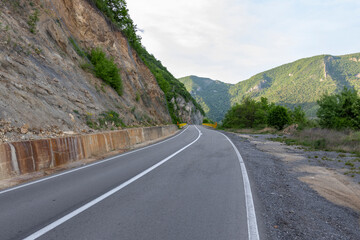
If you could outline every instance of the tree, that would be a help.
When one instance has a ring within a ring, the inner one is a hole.
[[[274,127],[279,130],[283,129],[285,125],[290,123],[290,117],[286,108],[278,105],[270,109],[268,117],[268,123],[269,125]]]
[[[291,116],[291,119],[292,123],[303,124],[307,123],[306,122],[305,112],[303,110],[301,106],[297,106],[293,109],[295,110],[289,112]]]
[[[247,97],[239,104],[234,105],[227,113],[223,121],[223,126],[230,128],[256,128],[261,126],[266,125],[267,113],[269,106],[266,98],[262,98],[261,102],[257,102],[249,97]]]
[[[352,110],[355,115],[355,117],[353,119],[353,125],[355,129],[360,129],[360,98],[356,100],[352,107]]]
[[[358,119],[359,115],[358,106],[358,102],[359,98],[355,90],[344,87],[341,93],[331,95],[325,94],[317,101],[320,107],[317,113],[318,118],[320,119],[319,123],[321,127],[326,128],[344,129],[345,128],[355,128],[359,129],[359,127],[356,119]]]
[[[93,0],[98,8],[114,23],[119,27],[128,39],[130,44],[137,50],[141,47],[141,37],[137,33],[137,27],[134,23],[129,14],[129,10],[127,8],[127,4],[125,0]]]

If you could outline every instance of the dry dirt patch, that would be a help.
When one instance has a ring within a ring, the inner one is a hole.
[[[300,151],[293,146],[288,146],[282,143],[269,141],[255,136],[240,134],[238,135],[247,139],[260,150],[268,153],[278,158],[287,163],[294,163],[294,171],[307,174],[298,179],[306,183],[319,194],[328,200],[338,205],[348,207],[360,213],[360,185],[348,177],[343,175],[342,169],[335,168],[331,169],[320,166],[313,166],[306,164],[307,158],[304,151]]]
[[[342,206],[349,207],[353,209],[358,212],[360,212],[360,185],[348,180],[348,177],[341,175],[335,171],[327,169],[322,167],[309,166],[305,165],[295,170],[311,174],[306,176],[298,178],[302,181],[308,184],[322,196],[334,203]]]

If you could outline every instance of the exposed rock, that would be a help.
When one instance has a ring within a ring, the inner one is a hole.
[[[171,101],[174,105],[174,109],[177,110],[178,113],[181,119],[181,121],[190,124],[202,124],[203,119],[204,117],[201,113],[194,105],[190,100],[190,102],[186,102],[184,98],[180,96],[177,97],[172,99]]]
[[[260,81],[260,83],[249,89],[246,93],[255,92],[259,91],[263,88],[265,87],[266,83],[266,82],[267,81],[264,80]]]
[[[358,62],[360,62],[360,59],[358,59],[354,57],[348,59],[351,61]]]
[[[24,125],[20,128],[20,132],[23,134],[29,133],[28,132],[29,126],[30,125],[26,124]]]
[[[154,125],[172,122],[166,106],[164,94],[159,87],[154,76],[128,44],[127,39],[117,30],[107,22],[102,14],[85,0],[35,0],[31,1],[19,0],[19,4],[13,4],[9,1],[1,1],[0,34],[0,119],[17,119],[10,124],[0,123],[9,128],[14,128],[18,134],[26,131],[25,129],[17,130],[21,126],[28,123],[28,132],[32,129],[48,129],[43,132],[39,130],[39,135],[47,136],[58,135],[65,131],[92,131],[86,124],[86,116],[89,112],[93,116],[97,116],[106,111],[112,110],[117,112],[126,125],[144,125],[150,122]],[[69,37],[75,40],[78,46],[85,51],[89,51],[94,48],[101,47],[109,57],[113,57],[116,63],[121,69],[120,73],[123,81],[124,93],[120,97],[110,86],[104,85],[103,81],[79,67],[87,60],[79,56],[70,42]],[[36,24],[36,34],[29,32],[28,20],[30,15],[34,13],[36,8],[39,12],[39,20]],[[9,140],[14,137],[5,128],[6,135],[1,138]],[[140,101],[136,101],[136,92],[143,96]],[[134,116],[131,108],[136,108],[136,112],[139,117]],[[0,132],[4,134],[3,128]]]

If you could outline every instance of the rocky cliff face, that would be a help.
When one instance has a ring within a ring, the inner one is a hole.
[[[179,116],[182,121],[183,122],[191,124],[198,124],[196,125],[202,124],[204,116],[201,113],[194,105],[190,100],[190,102],[186,102],[184,98],[180,96],[179,95],[176,99],[174,98],[170,101],[174,104],[175,110],[179,115]]]
[[[89,131],[86,121],[110,110],[117,112],[126,125],[152,125],[170,123],[171,119],[166,106],[164,95],[150,71],[143,63],[129,45],[126,38],[107,21],[102,14],[85,0],[14,0],[0,2],[1,13],[0,20],[0,119],[6,120],[6,123],[17,127],[25,126],[34,133],[41,132],[54,128],[64,131]],[[114,90],[92,74],[80,68],[85,61],[76,51],[77,47],[89,51],[94,48],[101,47],[107,55],[113,57],[120,70],[124,88],[123,95],[119,96]],[[70,38],[74,40],[71,44]]]

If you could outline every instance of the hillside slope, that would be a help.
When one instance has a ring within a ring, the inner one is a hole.
[[[344,86],[353,87],[358,91],[360,87],[360,53],[341,56],[336,56],[324,55],[301,59],[264,72],[256,75],[245,81],[240,82],[231,87],[230,91],[232,104],[239,101],[245,96],[251,96],[256,98],[267,97],[269,101],[278,103],[289,106],[302,105],[304,109],[309,116],[315,116],[318,108],[316,102],[325,92],[332,93],[341,90]]]
[[[172,121],[164,92],[161,89],[154,75],[132,47],[122,32],[113,24],[88,0],[36,0],[30,1],[22,0],[0,1],[0,126],[3,130],[5,125],[7,129],[0,131],[3,137],[4,132],[13,130],[25,125],[33,134],[49,132],[55,129],[59,132],[67,131],[84,132],[93,131],[88,125],[89,120],[96,121],[100,116],[110,112],[119,113],[119,118],[128,126],[153,125],[171,123]],[[115,90],[98,78],[85,67],[89,61],[86,57],[82,56],[82,52],[89,52],[95,48],[101,48],[109,58],[113,58],[120,71],[124,93],[120,96]],[[191,98],[177,94],[172,99],[179,99],[178,111],[175,112],[175,116],[186,122],[202,121],[202,117]],[[108,116],[113,117],[113,113]]]
[[[223,94],[219,99],[229,99],[229,103],[223,103],[218,107],[213,106],[214,99],[211,98],[212,93],[203,91],[197,91],[196,86],[203,86],[199,78],[192,76],[179,79],[186,85],[189,92],[195,97],[204,101],[203,106],[209,106],[208,113],[216,113],[213,119],[222,119],[224,115],[219,112],[220,106],[222,112],[228,109],[230,105],[240,102],[244,97],[249,96],[258,99],[265,96],[269,101],[292,107],[296,105],[301,105],[308,116],[314,117],[318,108],[316,101],[325,93],[332,93],[343,89],[343,87],[352,87],[359,91],[360,89],[360,53],[346,55],[340,56],[323,55],[306,58],[274,68],[256,75],[247,80],[238,83],[234,85],[223,83],[228,87],[228,91]],[[206,82],[211,81],[208,78]]]
[[[223,117],[227,111],[230,107],[230,96],[229,91],[231,84],[227,84],[220,81],[215,81],[211,79],[207,78],[203,78],[195,76],[187,76],[189,77],[180,78],[179,81],[183,83],[186,88],[197,101],[201,105],[205,112],[207,117],[215,121],[221,121]]]

